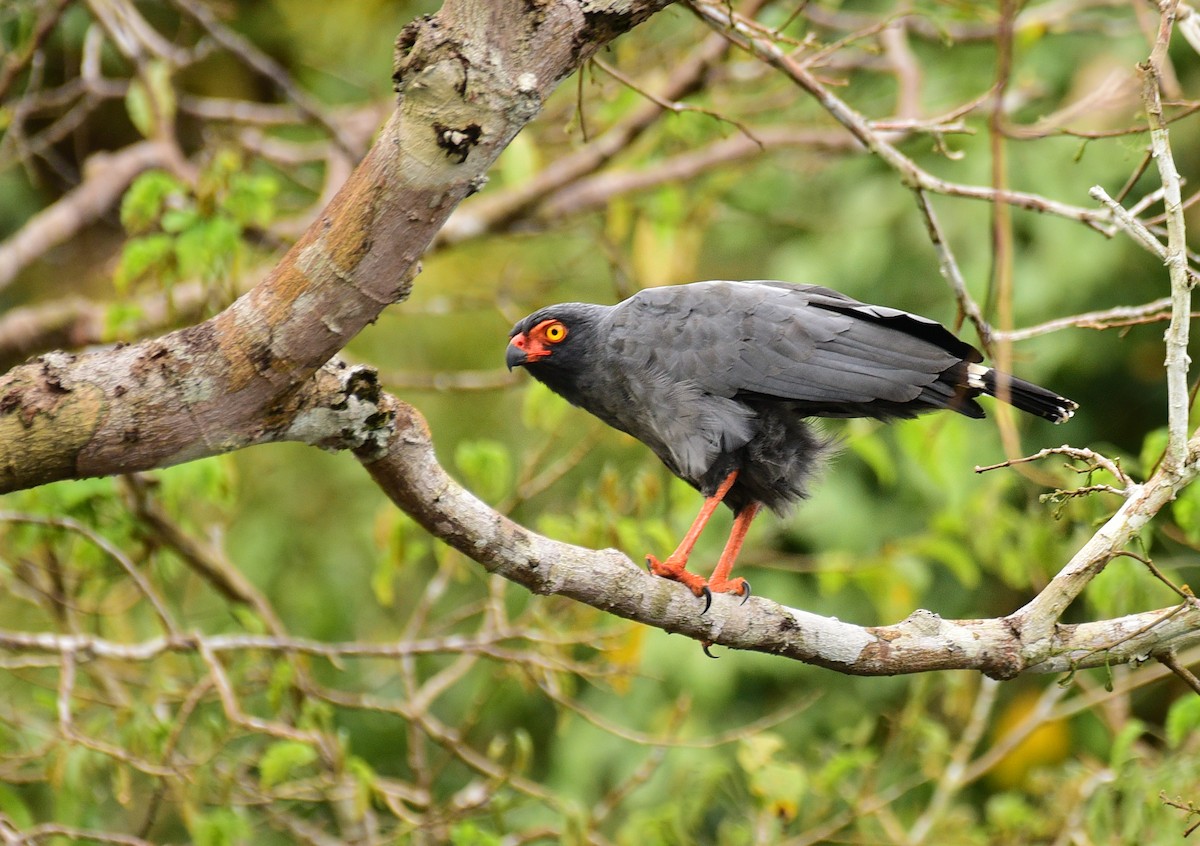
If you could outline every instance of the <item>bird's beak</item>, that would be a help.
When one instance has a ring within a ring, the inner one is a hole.
[[[524,333],[515,336],[511,339],[506,351],[506,362],[507,368],[510,372],[514,367],[525,365],[528,361],[528,356],[525,348],[527,343]]]

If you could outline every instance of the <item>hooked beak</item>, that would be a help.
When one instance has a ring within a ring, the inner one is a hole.
[[[527,341],[524,334],[522,333],[515,336],[511,339],[506,351],[506,362],[507,368],[510,372],[515,366],[523,366],[528,363],[529,358],[526,351]]]

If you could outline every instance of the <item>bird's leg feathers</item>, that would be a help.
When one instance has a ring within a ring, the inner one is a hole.
[[[737,515],[729,540],[711,579],[706,579],[685,569],[688,559],[705,526],[736,480],[739,472],[735,469],[724,480],[713,495],[706,498],[695,520],[675,550],[665,561],[659,561],[654,555],[647,555],[647,561],[650,571],[656,575],[682,583],[698,597],[704,596],[710,604],[712,591],[736,593],[745,596],[749,596],[749,586],[744,579],[728,580],[729,575],[750,524],[758,510],[757,503],[742,509]]]

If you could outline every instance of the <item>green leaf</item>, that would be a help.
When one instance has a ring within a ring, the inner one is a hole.
[[[123,196],[120,211],[121,223],[129,234],[141,234],[156,226],[170,198],[175,197],[182,198],[187,196],[187,189],[180,181],[170,174],[160,170],[152,170],[139,175],[133,182]]]
[[[176,104],[169,65],[160,60],[152,60],[144,66],[143,73],[131,82],[126,95],[126,109],[134,125],[143,136],[149,138],[155,135],[159,126],[167,126],[175,120]]]
[[[191,207],[183,208],[170,208],[164,211],[160,219],[160,226],[164,232],[175,234],[183,232],[195,226],[200,222],[201,218],[197,210]]]
[[[350,756],[346,764],[346,770],[355,783],[354,809],[359,818],[366,813],[370,806],[371,800],[375,793],[378,778],[374,770],[369,763],[357,756]]]
[[[387,608],[393,607],[395,600],[395,584],[398,568],[396,559],[390,556],[380,556],[372,572],[370,583],[372,593],[380,606]]]
[[[1168,432],[1166,428],[1159,428],[1148,433],[1144,439],[1139,458],[1142,474],[1148,476],[1161,459],[1165,451],[1168,438]]]
[[[922,556],[933,559],[950,570],[964,587],[973,588],[978,585],[981,573],[978,565],[968,549],[955,539],[941,535],[930,534],[919,540],[916,549]]]
[[[1139,720],[1134,719],[1125,724],[1112,742],[1109,760],[1109,765],[1113,770],[1118,770],[1129,761],[1137,757],[1137,753],[1135,745],[1145,731],[1145,725]]]
[[[269,705],[275,712],[279,712],[285,704],[293,688],[295,669],[293,664],[287,660],[280,659],[276,661],[271,673],[267,694]]]
[[[34,817],[22,797],[11,787],[0,782],[0,811],[18,828],[23,829],[28,828],[34,824]]]
[[[188,821],[188,828],[195,846],[235,846],[250,842],[252,831],[247,821],[237,812],[231,809],[221,808],[205,814],[193,815]]]
[[[477,495],[492,502],[501,498],[510,490],[513,476],[512,460],[507,447],[496,441],[483,439],[461,442],[455,452],[455,462],[466,478],[468,485]]]
[[[175,247],[174,240],[171,236],[163,234],[153,234],[132,239],[127,242],[123,251],[114,276],[114,284],[119,292],[126,293],[136,283],[152,277],[157,277],[165,284],[169,284],[173,277],[173,267],[172,258]]]
[[[230,218],[216,217],[201,222],[181,233],[176,240],[175,250],[181,276],[188,277],[218,278],[228,273],[233,258],[240,248],[240,228]]]
[[[457,825],[450,833],[450,845],[455,846],[499,846],[504,841],[496,834],[481,830],[476,823],[468,821]]]
[[[541,168],[540,155],[531,134],[523,133],[516,136],[504,151],[497,162],[497,170],[503,185],[518,185],[527,183]]]
[[[239,174],[231,180],[229,192],[221,204],[221,210],[243,227],[250,226],[262,228],[270,224],[275,214],[275,200],[280,188],[278,181],[271,176]]]
[[[298,741],[279,741],[267,747],[259,762],[260,786],[265,790],[291,779],[296,771],[314,762],[319,755],[311,745]]]
[[[1176,701],[1169,709],[1165,724],[1167,743],[1173,748],[1178,748],[1200,725],[1200,695],[1188,694]]]
[[[569,408],[569,403],[540,382],[530,380],[524,393],[522,405],[522,421],[527,428],[546,433],[559,431],[563,420]]]
[[[848,449],[864,462],[872,471],[880,485],[887,487],[895,486],[898,476],[896,464],[883,438],[868,433],[851,437],[847,442]],[[866,428],[866,424],[861,421],[853,421],[852,428]]]

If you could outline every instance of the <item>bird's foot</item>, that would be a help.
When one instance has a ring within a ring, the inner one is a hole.
[[[698,598],[709,593],[708,581],[702,577],[687,570],[686,565],[686,559],[677,559],[672,556],[661,562],[654,555],[646,555],[647,566],[652,574],[678,582],[688,587]]]
[[[707,613],[711,605],[713,592],[732,593],[743,597],[742,604],[749,599],[751,592],[749,582],[743,578],[718,581],[712,581],[686,570],[686,562],[670,557],[661,563],[654,555],[646,555],[648,569],[655,575],[676,581],[686,586],[697,596],[705,598],[705,606],[701,614]]]

